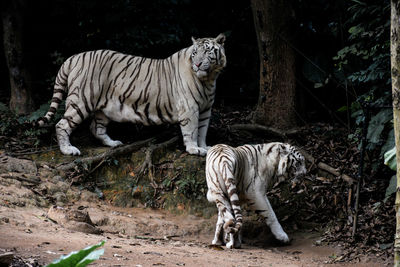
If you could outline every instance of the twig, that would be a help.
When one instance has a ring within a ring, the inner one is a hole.
[[[69,163],[57,166],[57,169],[62,171],[66,171],[74,168],[78,165],[83,164],[91,164],[96,163],[102,160],[105,160],[112,157],[123,154],[131,153],[138,150],[142,147],[147,145],[155,141],[157,139],[155,138],[150,138],[148,139],[136,142],[131,144],[118,147],[112,148],[109,150],[98,155],[92,156],[90,157],[80,158]]]
[[[30,149],[24,150],[17,152],[6,153],[7,155],[12,157],[19,156],[27,155],[38,154],[40,153],[53,151],[58,149],[58,147],[54,147],[56,148],[42,149],[44,150],[31,151],[27,151]]]
[[[240,130],[258,132],[263,132],[270,135],[275,136],[277,136],[285,139],[289,136],[290,136],[296,135],[299,131],[300,130],[296,129],[285,131],[283,131],[279,129],[274,128],[256,124],[235,124],[227,127],[229,128],[227,129],[236,130]]]
[[[134,237],[135,239],[148,240],[152,241],[159,240],[168,240],[175,237],[181,237],[178,235],[167,235],[161,238],[158,237],[144,236],[135,235]]]
[[[329,173],[335,175],[333,176],[338,176],[340,177],[344,180],[350,185],[351,185],[357,181],[353,178],[345,174],[340,173],[338,170],[323,162],[318,162],[317,165],[318,168]],[[309,154],[303,150],[302,149],[302,154],[303,154],[307,161],[312,162],[310,163],[315,164],[316,160]]]

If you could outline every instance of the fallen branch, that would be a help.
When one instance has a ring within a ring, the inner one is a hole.
[[[263,132],[270,135],[279,137],[283,139],[287,138],[288,136],[292,136],[297,134],[301,130],[297,129],[284,131],[274,128],[256,124],[236,124],[228,127],[232,130],[240,130],[258,132]],[[357,181],[355,179],[345,174],[341,174],[338,170],[323,162],[318,162],[309,154],[302,150],[302,153],[306,159],[306,160],[310,162],[314,165],[315,163],[318,168],[327,172],[335,176],[341,177],[344,180],[351,185]]]
[[[357,181],[353,178],[345,174],[340,173],[338,170],[323,162],[320,162],[316,163],[316,159],[314,158],[309,154],[303,150],[301,151],[306,160],[312,163],[312,164],[316,164],[318,168],[331,174],[335,176],[341,177],[344,180],[350,185],[351,185]]]
[[[2,174],[1,176],[0,174],[0,178],[7,179],[12,179],[17,180],[23,182],[28,182],[34,184],[40,184],[40,179],[34,179],[26,177],[24,174]]]
[[[110,158],[123,154],[126,154],[134,152],[145,146],[146,146],[152,143],[157,139],[155,138],[151,138],[144,140],[140,141],[130,144],[113,148],[109,150],[98,155],[83,158],[79,158],[69,163],[60,165],[56,167],[58,170],[65,171],[72,169],[73,169],[77,166],[83,164],[93,164],[101,161],[105,161]]]
[[[266,134],[283,138],[287,138],[288,136],[292,136],[296,134],[301,130],[297,129],[296,129],[285,131],[278,129],[261,125],[255,124],[235,124],[227,127],[229,128],[227,129],[234,130],[241,130],[255,132],[263,132]]]

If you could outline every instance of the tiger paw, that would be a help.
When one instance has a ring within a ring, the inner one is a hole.
[[[190,147],[185,150],[190,154],[194,155],[205,156],[207,154],[207,150],[205,148],[197,147]]]
[[[215,239],[212,241],[212,245],[223,245],[222,241],[217,239]]]
[[[290,240],[288,236],[285,232],[281,232],[283,233],[280,233],[276,235],[275,234],[276,239],[285,244],[287,244],[291,241]]]
[[[104,141],[104,145],[111,146],[109,147],[114,147],[119,146],[123,144],[121,141],[115,140],[107,140],[109,141]]]
[[[226,245],[226,246],[228,249],[232,249],[233,247],[233,243],[234,243],[232,239],[231,241],[229,241]]]
[[[67,155],[71,155],[76,156],[74,155],[79,155],[81,154],[79,149],[73,146],[61,146],[60,149],[62,153],[62,154]]]

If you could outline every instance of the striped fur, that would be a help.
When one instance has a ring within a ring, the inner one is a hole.
[[[203,156],[207,153],[206,136],[211,114],[211,109],[215,96],[216,79],[226,64],[226,59],[224,48],[225,35],[221,34],[215,38],[192,39],[193,45],[179,51],[166,59],[154,59],[132,56],[108,50],[100,50],[81,53],[73,56],[66,60],[61,67],[56,78],[53,96],[49,110],[45,116],[38,120],[38,125],[42,126],[53,117],[65,94],[66,97],[66,108],[63,118],[57,123],[56,128],[57,137],[61,152],[68,155],[79,155],[80,151],[70,143],[69,137],[72,131],[87,117],[92,116],[91,132],[105,145],[114,147],[123,144],[119,141],[113,140],[106,134],[106,126],[111,121],[141,123],[145,125],[157,125],[167,123],[179,123],[182,133],[187,152]]]
[[[218,219],[214,238],[211,244],[219,244],[226,243],[227,248],[239,248],[241,245],[241,238],[242,214],[240,204],[246,203],[249,208],[264,217],[267,224],[276,238],[284,243],[288,243],[289,239],[279,223],[266,195],[267,188],[280,176],[296,178],[303,176],[306,172],[305,161],[304,157],[300,154],[296,148],[288,144],[275,142],[266,144],[240,146],[236,148],[221,144],[214,146],[208,151],[206,162],[206,177],[208,189],[207,198],[210,202],[215,202],[218,210]]]

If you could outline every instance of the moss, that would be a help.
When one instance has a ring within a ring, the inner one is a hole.
[[[206,196],[207,189],[204,170],[205,168],[205,158],[187,154],[178,149],[162,147],[153,151],[152,160],[154,166],[153,170],[140,175],[140,170],[145,160],[146,154],[144,150],[135,152],[130,155],[121,156],[106,161],[93,172],[88,174],[82,179],[83,187],[93,190],[98,187],[101,191],[105,200],[110,203],[117,206],[130,207],[144,206],[158,208],[163,208],[175,213],[182,214],[191,214],[199,216],[209,217],[216,214],[216,210],[215,205],[207,201]],[[80,157],[64,156],[57,150],[31,156],[33,160],[52,163],[54,165],[65,162],[69,162]],[[100,147],[93,148],[83,148],[81,151],[84,156],[90,156],[104,152],[108,148]],[[68,198],[71,199],[77,197],[69,191]]]

